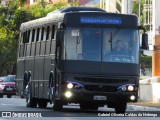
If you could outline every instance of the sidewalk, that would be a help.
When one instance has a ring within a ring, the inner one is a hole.
[[[141,101],[136,102],[138,103],[128,103],[127,108],[129,110],[143,111],[160,111],[160,103],[147,102]]]

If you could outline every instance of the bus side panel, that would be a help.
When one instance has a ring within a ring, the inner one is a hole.
[[[34,80],[34,71],[33,73],[34,67],[34,58],[32,57],[28,58],[27,57],[25,67],[25,71],[29,72],[30,70],[31,74],[31,80]]]
[[[31,81],[33,84],[34,80],[34,71],[33,73],[34,67],[34,57],[28,57],[26,60],[25,67],[25,71],[29,72],[30,70],[31,74]],[[33,88],[33,85],[32,88],[32,95],[34,98],[34,92],[35,92]]]
[[[22,60],[18,60],[17,63],[17,71],[18,69],[17,76],[16,74],[17,79],[23,79],[24,73],[24,59]]]
[[[43,73],[44,61],[44,56],[37,56],[36,58],[35,56],[35,61],[34,76],[34,80],[38,81],[38,87],[37,85],[38,89],[37,88],[35,92],[37,93],[35,94],[39,93],[38,96],[38,98],[43,98],[43,85],[41,87],[41,84],[43,84],[43,79],[44,79]]]
[[[37,99],[39,96],[39,82],[37,81],[33,82],[36,84],[34,84],[35,88],[34,87],[35,90],[35,94],[34,95]]]
[[[51,60],[50,56],[46,56],[45,58],[44,69],[44,80],[43,84],[44,86],[44,98],[48,98],[48,94],[47,96],[48,91],[49,81],[49,76],[51,69]]]
[[[22,60],[18,60],[17,63],[17,69],[18,71],[16,76],[17,82],[16,80],[17,84],[16,82],[17,88],[18,95],[21,95],[21,93],[23,90],[23,84],[24,70],[24,63],[25,63],[24,59]]]
[[[39,89],[39,93],[38,98],[43,98],[43,93],[44,95],[43,89],[44,89],[43,85],[43,81],[39,81],[38,84],[39,88],[37,89]]]

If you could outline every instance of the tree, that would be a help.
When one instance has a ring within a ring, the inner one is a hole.
[[[8,0],[8,7],[0,6],[0,48],[0,75],[4,75],[14,73],[15,75],[15,70],[13,73],[14,66],[16,66],[17,52],[18,44],[19,30],[21,23],[25,22],[42,17],[46,16],[48,13],[57,9],[61,9],[72,5],[78,5],[76,2],[71,4],[69,4],[63,1],[64,0],[60,0],[56,3],[52,4],[45,4],[45,6],[42,6],[41,1],[41,0],[38,2],[32,5],[28,6],[25,5],[26,0]]]

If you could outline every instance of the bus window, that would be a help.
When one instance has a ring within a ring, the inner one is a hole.
[[[52,28],[51,39],[54,39],[55,31],[55,25],[52,25]]]
[[[21,32],[20,35],[20,39],[19,37],[20,41],[19,44],[20,42],[19,47],[19,57],[23,57],[23,52],[24,48],[23,50],[24,46],[23,42],[24,36],[24,32]]]
[[[41,36],[41,41],[43,41],[44,31],[44,27],[42,27]]]
[[[65,40],[64,44],[65,44],[64,58],[70,60],[76,60],[78,59],[80,54],[82,54],[82,41],[80,33],[80,28],[70,27],[69,26],[66,30],[65,35]]]
[[[46,40],[49,40],[50,28],[50,26],[47,26],[46,36]]]
[[[39,38],[40,28],[37,28],[36,39],[36,41],[39,41]]]
[[[26,43],[29,43],[30,35],[30,30],[27,31],[27,36]]]
[[[32,32],[32,37],[31,42],[34,42],[35,34],[35,29],[33,29]]]

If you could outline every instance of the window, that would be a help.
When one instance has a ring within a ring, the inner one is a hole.
[[[24,32],[23,35],[23,41],[21,42],[26,43],[27,33],[28,32]]]
[[[44,27],[42,27],[41,36],[41,41],[43,41],[44,31]]]
[[[39,41],[39,38],[40,28],[37,28],[37,30],[36,41]]]
[[[51,26],[47,26],[47,27],[46,40],[48,40],[49,39],[50,27]]]
[[[30,30],[28,30],[26,36],[26,43],[29,43],[30,34]]]
[[[34,41],[35,33],[35,29],[33,29],[32,32],[32,39],[31,39],[33,43]]]
[[[52,25],[52,30],[51,39],[54,39],[55,29],[55,25]]]

